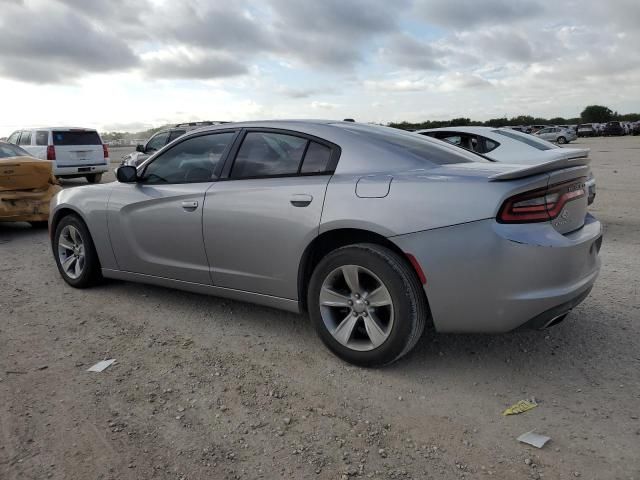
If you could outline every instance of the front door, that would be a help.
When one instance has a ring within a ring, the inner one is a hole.
[[[206,191],[216,182],[220,162],[235,136],[236,132],[222,132],[189,137],[154,158],[141,173],[140,182],[133,184],[116,184],[109,200],[108,217],[109,233],[119,269],[123,271],[203,284],[212,284],[202,234],[202,215]]]

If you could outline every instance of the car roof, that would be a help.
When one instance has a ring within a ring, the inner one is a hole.
[[[25,127],[16,129],[15,131],[41,130],[50,131],[48,130],[67,131],[75,131],[73,130],[82,131],[97,131],[97,129],[93,128],[82,127],[68,126],[57,126],[52,127]]]

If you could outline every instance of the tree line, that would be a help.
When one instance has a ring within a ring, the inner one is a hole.
[[[390,123],[389,126],[407,130],[435,128],[454,126],[486,126],[493,127],[527,125],[568,125],[584,123],[604,123],[610,121],[626,121],[631,122],[640,121],[640,113],[620,114],[605,106],[597,105],[589,105],[581,112],[580,117],[568,118],[561,117],[545,118],[526,115],[522,115],[509,118],[505,117],[492,119],[485,121],[478,121],[463,117],[446,120],[430,120],[414,123],[405,121],[396,123]]]

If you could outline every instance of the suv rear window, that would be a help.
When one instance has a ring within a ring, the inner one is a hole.
[[[91,145],[101,145],[100,137],[96,131],[53,131],[53,144],[61,146]]]

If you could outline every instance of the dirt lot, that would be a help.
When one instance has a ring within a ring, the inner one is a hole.
[[[580,140],[577,145],[591,147],[599,193],[593,211],[606,224],[602,273],[590,297],[562,324],[545,332],[528,332],[494,336],[463,336],[427,334],[412,355],[391,367],[377,370],[358,369],[342,363],[322,346],[304,317],[251,305],[142,285],[114,282],[84,292],[70,288],[58,277],[46,233],[18,224],[0,226],[0,479],[151,479],[302,478],[335,479],[354,477],[387,479],[534,478],[640,479],[640,153],[640,137]],[[517,442],[516,436],[533,429],[553,438],[541,451]],[[518,416],[502,417],[503,408],[532,395],[539,401],[539,407]],[[118,363],[102,373],[86,373],[87,367],[104,358],[116,358]],[[85,184],[79,179],[66,186]]]

